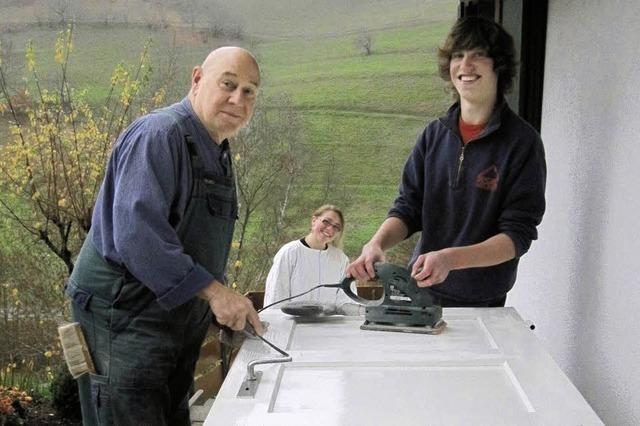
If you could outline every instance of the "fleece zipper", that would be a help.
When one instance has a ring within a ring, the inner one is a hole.
[[[462,144],[460,154],[458,160],[458,164],[457,171],[455,179],[455,183],[454,188],[456,188],[459,186],[459,182],[463,167],[464,157],[466,146],[465,144]]]
[[[441,117],[437,120],[456,137],[461,145],[455,177],[453,183],[453,188],[458,188],[464,167],[464,163],[466,146],[471,143],[483,138],[494,132],[498,127],[499,129],[500,122],[495,123],[495,119],[494,116],[502,111],[502,106],[499,106],[500,112],[497,110],[493,112],[488,124],[486,128],[475,138],[464,144],[461,137],[453,126],[449,125],[449,116]]]

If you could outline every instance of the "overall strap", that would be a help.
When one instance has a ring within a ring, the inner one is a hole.
[[[155,111],[154,113],[163,114],[171,118],[173,122],[178,128],[180,134],[187,147],[194,171],[199,170],[197,171],[203,170],[202,162],[199,156],[191,135],[185,128],[182,121],[182,117],[174,108],[166,107]]]
[[[189,154],[192,171],[192,185],[189,193],[192,194],[196,191],[198,191],[200,186],[200,179],[204,174],[204,168],[203,164],[191,135],[185,128],[182,121],[183,117],[172,107],[167,107],[154,111],[154,113],[163,114],[169,117],[177,127],[182,139],[186,145]]]

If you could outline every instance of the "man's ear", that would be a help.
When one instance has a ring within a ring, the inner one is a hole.
[[[198,84],[202,77],[202,68],[199,66],[197,66],[193,68],[192,73],[192,81],[191,79],[192,86]]]

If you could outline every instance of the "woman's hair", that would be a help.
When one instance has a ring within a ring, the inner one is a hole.
[[[439,74],[442,79],[446,81],[449,89],[458,97],[457,93],[451,81],[450,72],[450,65],[452,54],[463,50],[484,49],[493,61],[493,68],[497,76],[497,94],[499,99],[511,89],[516,71],[515,49],[513,38],[497,23],[481,17],[466,17],[456,21],[443,45],[438,51]]]
[[[338,248],[342,248],[342,244],[344,240],[345,230],[345,225],[344,216],[342,212],[339,208],[334,205],[330,204],[326,204],[321,206],[314,211],[312,215],[314,217],[318,217],[327,211],[331,211],[337,214],[340,220],[340,224],[342,229],[337,235],[331,244]]]

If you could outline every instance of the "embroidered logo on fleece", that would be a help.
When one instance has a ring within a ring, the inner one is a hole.
[[[476,187],[483,190],[496,191],[499,179],[499,175],[497,167],[493,165],[488,168],[480,172],[475,179],[475,183]]]

